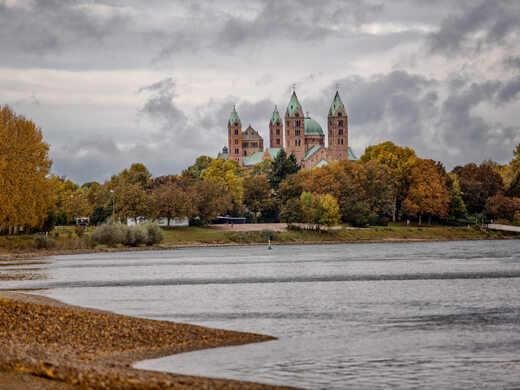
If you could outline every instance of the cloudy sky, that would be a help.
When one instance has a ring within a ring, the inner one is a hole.
[[[349,144],[359,157],[367,146],[388,140],[414,148],[420,157],[441,160],[448,168],[469,162],[478,162],[490,158],[501,163],[511,160],[513,148],[520,140],[520,2],[516,0],[340,0],[194,1],[146,0],[0,0],[0,105],[8,104],[17,112],[35,121],[42,129],[54,162],[53,171],[80,183],[93,180],[103,181],[136,161],[144,163],[154,175],[178,173],[203,153],[214,157],[226,142],[226,122],[235,103],[243,124],[257,128],[268,145],[268,122],[276,103],[284,114],[294,83],[301,104],[326,130],[326,116],[337,84],[349,115]]]

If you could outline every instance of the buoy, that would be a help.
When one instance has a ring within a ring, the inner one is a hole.
[[[270,236],[268,239],[268,249],[271,250],[272,249],[271,245]]]

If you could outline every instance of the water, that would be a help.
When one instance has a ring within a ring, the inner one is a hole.
[[[261,333],[279,337],[276,341],[188,353],[136,363],[139,368],[297,386],[311,389],[378,388],[520,388],[520,241],[470,241],[465,242],[326,245],[322,246],[275,246],[271,252],[264,247],[199,248],[154,252],[136,252],[50,257],[41,264],[1,266],[0,272],[42,278],[38,280],[0,282],[0,288],[41,289],[34,291],[69,303],[104,309],[133,316],[197,324],[205,326]]]

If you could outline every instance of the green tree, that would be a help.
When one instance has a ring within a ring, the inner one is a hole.
[[[273,189],[278,190],[280,184],[284,179],[300,170],[300,167],[297,162],[295,157],[292,153],[288,158],[284,149],[282,149],[277,155],[273,161],[271,166],[271,170],[268,174],[268,179]]]
[[[193,165],[190,166],[186,169],[182,171],[182,176],[195,178],[199,178],[203,170],[205,170],[210,165],[213,160],[211,157],[202,155],[198,157]]]
[[[447,185],[449,193],[450,199],[448,209],[448,219],[453,220],[457,220],[464,217],[467,211],[464,202],[462,198],[462,193],[456,174],[452,173],[447,176]]]
[[[288,226],[290,226],[294,223],[300,222],[301,212],[301,203],[299,198],[290,198],[283,207],[280,216],[281,221],[287,223]]]
[[[320,195],[317,195],[317,200],[319,203],[319,208],[320,214],[318,220],[318,226],[322,225],[328,227],[338,225],[340,222],[340,217],[341,217],[338,204],[336,200],[332,195],[328,194],[324,194]]]
[[[254,222],[257,223],[257,213],[270,208],[273,203],[273,199],[271,197],[271,189],[268,181],[265,175],[258,175],[256,176],[247,177],[243,179],[244,195],[244,205],[254,214]]]

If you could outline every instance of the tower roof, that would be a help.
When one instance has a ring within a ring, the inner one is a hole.
[[[346,115],[346,110],[344,105],[341,99],[338,91],[337,90],[333,101],[330,108],[331,115],[334,116],[339,108],[341,108]]]
[[[235,106],[233,106],[233,111],[231,113],[229,120],[229,124],[232,125],[238,120],[238,121],[241,125],[241,121],[235,108]]]
[[[275,108],[272,115],[271,122],[273,125],[278,119],[282,124],[282,121],[279,113],[275,104]]]
[[[298,108],[302,111],[303,111],[301,106],[296,95],[295,91],[293,91],[287,110],[289,114],[289,116],[293,116],[296,109]]]

